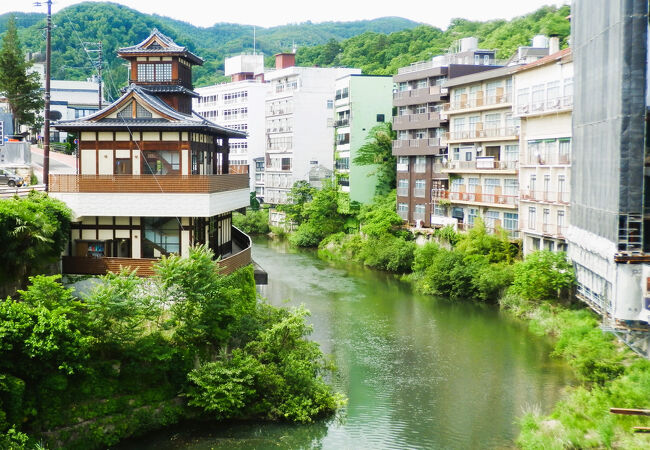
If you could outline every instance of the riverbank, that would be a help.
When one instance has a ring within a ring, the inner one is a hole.
[[[524,448],[605,447],[650,448],[650,436],[633,433],[632,426],[650,426],[648,418],[610,415],[609,407],[650,408],[650,363],[631,352],[611,335],[602,332],[597,316],[571,296],[574,283],[573,270],[562,253],[540,252],[522,261],[517,250],[504,234],[494,236],[485,232],[485,227],[480,223],[467,233],[457,233],[448,228],[437,231],[437,242],[418,247],[396,227],[393,198],[384,198],[357,214],[359,225],[357,232],[338,232],[324,236],[318,241],[319,255],[327,259],[357,262],[370,267],[400,274],[422,293],[444,297],[454,301],[469,301],[499,305],[503,311],[527,321],[532,332],[554,337],[555,343],[553,356],[563,358],[574,370],[582,385],[571,390],[548,417],[536,412],[529,412],[521,418],[521,435],[517,443]],[[290,238],[290,243],[299,244],[304,240]]]
[[[154,277],[142,280],[133,273],[109,274],[81,301],[59,282],[59,276],[30,278],[28,289],[19,292],[19,300],[5,299],[0,304],[0,448],[34,448],[39,441],[50,448],[105,448],[125,438],[170,425],[189,418],[207,418],[215,421],[238,418],[307,423],[334,413],[344,400],[325,381],[333,369],[317,345],[306,337],[312,332],[304,318],[309,314],[302,308],[277,308],[257,300],[252,267],[246,267],[226,276],[220,275],[211,251],[199,246],[186,258],[171,256],[156,263]]]

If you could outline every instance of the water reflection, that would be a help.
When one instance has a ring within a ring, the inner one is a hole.
[[[231,424],[214,426],[208,434],[200,430],[176,432],[174,442],[167,433],[143,448],[324,448],[499,448],[512,446],[518,432],[515,421],[524,408],[534,405],[547,412],[557,400],[561,389],[573,380],[564,364],[549,358],[550,344],[528,333],[522,324],[501,316],[496,309],[469,304],[454,304],[413,294],[408,286],[391,276],[348,265],[333,264],[320,260],[312,253],[288,248],[285,244],[258,239],[254,244],[254,258],[269,274],[269,285],[260,289],[273,305],[305,305],[312,311],[313,337],[334,358],[339,370],[332,383],[349,398],[342,418],[307,426],[279,424]]]

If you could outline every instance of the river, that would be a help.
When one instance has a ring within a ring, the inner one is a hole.
[[[333,358],[339,370],[331,383],[348,397],[347,405],[336,418],[309,425],[228,422],[212,426],[185,424],[132,441],[122,448],[179,449],[210,449],[321,448],[325,449],[434,448],[472,449],[513,447],[518,431],[517,418],[530,409],[548,412],[557,401],[563,388],[573,382],[570,370],[561,362],[548,356],[552,348],[547,340],[530,334],[523,323],[504,316],[495,308],[466,303],[452,303],[412,293],[409,285],[398,281],[392,276],[349,264],[337,264],[320,260],[313,252],[291,249],[285,243],[259,238],[254,241],[253,258],[269,273],[269,284],[259,290],[274,305],[305,305],[312,312],[313,338]]]

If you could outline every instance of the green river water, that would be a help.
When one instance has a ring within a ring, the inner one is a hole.
[[[254,241],[253,258],[269,273],[269,284],[259,290],[274,305],[305,305],[312,313],[313,337],[336,362],[338,373],[331,381],[349,400],[339,417],[309,425],[301,425],[236,422],[212,425],[184,424],[125,443],[122,449],[212,449],[320,448],[327,449],[433,448],[456,449],[512,448],[519,430],[515,420],[525,411],[536,409],[547,413],[559,398],[562,388],[574,382],[567,365],[549,357],[550,342],[528,332],[525,324],[508,318],[494,308],[467,303],[455,304],[413,293],[408,285],[390,276],[350,264],[336,264],[320,260],[314,253],[290,248],[284,243],[259,238]]]

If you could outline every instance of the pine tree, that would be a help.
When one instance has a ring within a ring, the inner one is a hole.
[[[27,73],[32,63],[25,60],[25,56],[19,40],[15,21],[15,17],[11,17],[7,25],[7,30],[2,40],[2,45],[0,49],[0,95],[6,97],[14,120],[14,133],[18,133],[19,125],[27,125],[31,128],[38,128],[42,119],[39,114],[43,104],[43,100],[40,85],[39,75],[35,73]]]

